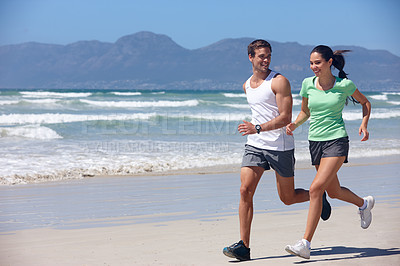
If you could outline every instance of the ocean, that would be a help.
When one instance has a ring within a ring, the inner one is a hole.
[[[93,178],[100,175],[135,175],[143,173],[165,173],[169,171],[213,167],[231,167],[240,164],[246,138],[237,132],[237,126],[244,120],[250,120],[251,113],[243,91],[197,91],[181,90],[177,91],[121,90],[101,90],[79,89],[64,90],[30,89],[2,89],[0,93],[0,183],[4,185],[44,182],[70,179]],[[353,158],[361,159],[367,157],[400,156],[400,92],[363,92],[372,103],[372,113],[369,124],[370,140],[362,143],[358,131],[362,116],[361,106],[350,104],[345,107],[343,116],[350,139],[350,148],[349,161]],[[296,159],[298,163],[310,163],[307,140],[308,122],[295,131]],[[297,91],[293,91],[293,120],[300,111],[301,99]]]

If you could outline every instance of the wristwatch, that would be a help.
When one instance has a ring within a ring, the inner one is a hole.
[[[255,124],[255,128],[257,132],[257,134],[260,134],[261,130],[261,127],[258,123],[256,126]]]

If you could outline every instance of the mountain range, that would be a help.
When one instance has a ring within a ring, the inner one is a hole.
[[[0,46],[0,88],[87,88],[110,89],[114,88],[138,90],[145,89],[200,89],[229,90],[240,89],[242,84],[252,73],[251,64],[248,59],[247,46],[254,38],[225,39],[205,47],[191,50],[178,45],[169,36],[147,32],[139,32],[134,34],[122,37],[114,43],[95,41],[81,41],[66,45],[45,44],[32,42],[13,45]],[[343,45],[331,47],[335,49],[349,49],[353,51],[347,54],[345,70],[360,89],[373,90],[400,90],[400,57],[383,50],[369,50],[362,47]],[[314,45],[304,45],[294,42],[282,43],[268,40],[272,47],[272,58],[271,69],[281,73],[289,79],[293,89],[299,89],[304,78],[313,74],[309,68],[309,54]]]

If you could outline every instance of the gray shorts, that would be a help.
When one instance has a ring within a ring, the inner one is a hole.
[[[336,139],[327,141],[309,141],[309,148],[311,156],[312,165],[320,165],[321,158],[332,157],[338,157],[345,156],[345,160],[344,163],[348,163],[349,141],[348,137],[344,137]]]
[[[262,149],[245,144],[245,150],[242,161],[242,167],[256,166],[264,168],[265,170],[269,170],[272,168],[280,175],[283,177],[294,177],[294,169],[295,163],[294,150],[282,151],[278,151]]]

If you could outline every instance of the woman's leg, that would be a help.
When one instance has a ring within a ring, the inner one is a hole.
[[[322,209],[323,205],[322,200],[322,196],[327,187],[329,186],[333,179],[335,179],[338,171],[342,165],[345,159],[345,155],[341,157],[334,157],[322,158],[319,166],[316,166],[317,169],[317,173],[310,187],[309,193],[310,197],[310,202],[308,216],[307,220],[306,229],[303,239],[299,241],[294,245],[287,245],[285,248],[286,251],[294,255],[296,255],[306,259],[310,259],[310,243],[318,224]]]
[[[345,187],[340,186],[340,183],[336,174],[335,177],[331,182],[326,189],[327,192],[330,198],[333,198],[341,200],[346,202],[351,203],[359,207],[363,206],[364,202],[364,199],[358,196],[352,192],[352,191]]]
[[[337,173],[340,168],[345,160],[345,156],[340,157],[332,157],[322,158],[319,166],[316,166],[317,170],[317,173],[310,187],[309,193],[310,195],[310,202],[308,215],[306,229],[305,233],[303,238],[311,242],[313,236],[317,227],[321,213],[322,209],[322,196],[325,190],[331,185],[332,185],[331,189],[337,190],[338,182],[331,182],[337,178]]]

